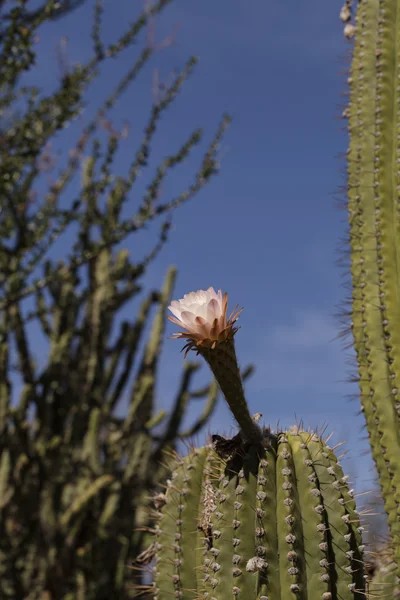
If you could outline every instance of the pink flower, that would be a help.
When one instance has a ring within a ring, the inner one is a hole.
[[[237,320],[242,309],[237,310],[237,305],[227,320],[228,293],[223,294],[221,289],[217,294],[212,286],[206,290],[200,290],[184,295],[183,299],[172,301],[169,309],[175,317],[168,316],[171,321],[187,331],[175,333],[172,337],[185,339],[189,342],[184,346],[186,353],[191,349],[202,347],[214,349],[217,344],[233,337],[238,328],[233,326]]]

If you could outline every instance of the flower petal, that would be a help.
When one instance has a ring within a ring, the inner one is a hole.
[[[201,335],[204,339],[209,337],[209,333],[210,329],[209,324],[206,320],[199,316],[197,316],[195,320],[196,326],[196,332]]]
[[[214,322],[215,319],[219,317],[219,308],[218,301],[215,299],[211,299],[208,304],[207,311],[207,320],[210,324]]]
[[[168,307],[169,310],[178,318],[180,318],[180,316],[182,309],[181,302],[179,301],[173,300],[169,306]]]
[[[189,328],[193,327],[195,321],[196,315],[189,311],[185,310],[181,312],[181,320],[183,324]]]
[[[221,311],[222,313],[223,307],[223,298],[222,291],[220,288],[218,291],[218,300]]]
[[[188,329],[182,321],[176,318],[169,315],[166,317],[173,323],[185,329]]]
[[[215,318],[211,327],[209,336],[211,340],[218,340],[218,318]]]

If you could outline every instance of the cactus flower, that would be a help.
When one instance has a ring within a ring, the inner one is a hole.
[[[212,286],[206,290],[200,290],[184,295],[183,299],[172,301],[168,308],[175,315],[167,318],[186,331],[175,333],[172,337],[176,339],[185,339],[186,343],[182,350],[186,350],[185,355],[192,349],[201,354],[209,365],[241,430],[241,436],[244,441],[251,441],[255,443],[262,443],[263,437],[262,431],[255,422],[250,414],[245,397],[234,345],[234,336],[239,327],[233,327],[238,318],[241,311],[237,305],[227,319],[228,294],[221,291],[216,292]]]
[[[238,328],[233,326],[237,320],[241,311],[236,307],[227,319],[228,293],[223,294],[221,289],[217,293],[212,286],[206,290],[200,290],[184,295],[183,299],[172,301],[168,308],[175,315],[168,317],[170,321],[186,330],[175,334],[171,337],[185,339],[189,342],[184,346],[187,354],[190,349],[202,347],[214,349],[217,344],[233,337]]]

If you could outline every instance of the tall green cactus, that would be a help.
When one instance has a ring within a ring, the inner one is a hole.
[[[349,81],[350,99],[348,110],[350,142],[348,153],[348,209],[350,228],[352,295],[352,328],[359,372],[360,394],[374,460],[377,468],[394,548],[394,556],[400,570],[400,4],[399,0],[359,0],[357,10],[355,28],[349,22],[346,30],[350,37],[355,36],[353,56]],[[348,9],[342,20],[350,21],[351,15]]]
[[[240,448],[227,459],[223,459],[210,447],[194,450],[184,459],[179,460],[163,497],[154,499],[158,507],[162,503],[153,548],[156,557],[152,593],[153,600],[167,600],[171,598],[221,600],[232,598],[240,600],[361,600],[364,596],[365,585],[362,560],[361,530],[351,490],[333,451],[314,434],[293,428],[288,432],[273,435],[266,430],[263,450],[250,446]]]

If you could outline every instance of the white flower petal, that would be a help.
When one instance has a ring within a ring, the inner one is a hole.
[[[207,309],[207,320],[210,325],[214,322],[215,318],[218,318],[220,313],[218,302],[215,298],[213,298],[209,301]]]
[[[182,311],[182,307],[179,301],[172,301],[170,305],[168,308],[172,313],[175,316],[179,319]]]
[[[222,312],[223,306],[223,296],[222,291],[220,288],[218,291],[218,300],[220,307],[221,312]]]
[[[181,314],[181,320],[184,324],[189,326],[192,327],[195,323],[195,321],[196,315],[189,311],[184,310]]]

